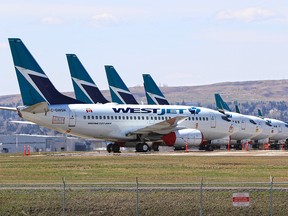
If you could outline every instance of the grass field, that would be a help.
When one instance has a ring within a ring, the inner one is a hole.
[[[108,189],[101,190],[87,189],[80,190],[69,188],[69,184],[95,184],[105,182],[118,184],[118,182],[130,182],[135,185],[135,178],[138,177],[140,185],[144,183],[156,183],[160,185],[164,183],[199,183],[202,176],[205,183],[222,182],[269,182],[270,175],[274,177],[274,182],[288,182],[288,157],[252,157],[192,156],[186,156],[143,155],[139,154],[99,156],[72,156],[50,155],[24,157],[19,155],[0,154],[0,188],[0,215],[62,215],[65,208],[65,215],[135,215],[136,199],[135,190],[124,189],[120,190]],[[139,215],[200,215],[200,192],[196,189],[165,189],[151,189],[139,191]],[[250,197],[250,206],[245,208],[241,207],[233,207],[231,201],[232,193],[244,191],[237,189],[220,190],[208,189],[203,192],[203,215],[269,215],[269,183],[266,190],[249,189]],[[288,198],[287,189],[273,192],[274,215],[286,215],[288,207],[285,203]],[[30,188],[23,189],[4,188],[8,185],[26,184],[30,185],[54,183],[59,189],[38,189],[34,190]],[[64,206],[63,202],[62,177],[66,178],[67,187]]]
[[[213,157],[193,156],[175,156],[151,155],[121,156],[117,155],[103,156],[65,156],[53,155],[24,157],[20,155],[12,155],[0,154],[0,163],[1,173],[0,184],[19,183],[59,183],[64,176],[69,183],[86,183],[109,182],[134,182],[137,176],[140,182],[159,183],[188,183],[199,182],[201,177],[206,181],[218,182],[235,181],[245,181],[252,182],[256,181],[265,182],[269,181],[269,176],[274,176],[275,181],[288,181],[288,157],[225,157],[217,156]]]

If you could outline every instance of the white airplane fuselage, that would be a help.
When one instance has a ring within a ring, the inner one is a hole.
[[[25,109],[19,109],[22,118],[40,125],[60,132],[82,137],[93,138],[114,141],[132,141],[137,140],[137,135],[133,134],[134,131],[147,127],[177,116],[188,116],[174,129],[183,128],[188,128],[197,129],[202,132],[204,140],[220,139],[234,134],[238,129],[233,123],[223,119],[224,115],[219,112],[210,109],[186,106],[166,105],[130,105],[100,104],[69,104],[67,105],[48,105],[48,111],[44,112],[38,111],[37,112],[25,111]],[[164,136],[166,132],[162,130]]]
[[[249,140],[253,137],[257,136],[262,133],[262,128],[259,128],[259,127],[256,122],[255,123],[252,119],[245,115],[233,112],[225,111],[225,113],[234,124],[238,126],[238,131],[235,133],[231,135],[231,139],[234,140]]]

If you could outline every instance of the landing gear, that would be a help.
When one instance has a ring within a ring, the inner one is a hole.
[[[145,152],[149,151],[150,148],[147,143],[138,143],[136,146],[136,152]]]
[[[107,152],[109,153],[113,152],[114,153],[120,153],[120,146],[116,143],[113,144],[111,143],[107,145]]]
[[[159,145],[154,143],[152,145],[152,149],[155,151],[159,151]]]

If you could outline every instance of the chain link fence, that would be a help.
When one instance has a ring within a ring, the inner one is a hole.
[[[160,184],[144,183],[137,180],[131,183],[108,183],[86,184],[68,184],[63,177],[63,183],[58,185],[52,184],[14,185],[0,185],[0,215],[163,215],[167,216],[172,215],[258,215],[287,215],[288,209],[288,182],[273,182],[273,178],[266,182],[207,182],[201,179],[199,183],[167,184]]]

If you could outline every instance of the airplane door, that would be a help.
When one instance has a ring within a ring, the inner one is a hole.
[[[69,125],[67,126],[71,127],[75,127],[76,123],[76,116],[74,112],[70,112],[69,115]]]
[[[246,128],[246,122],[243,120],[241,120],[241,130],[245,130]]]
[[[282,131],[282,125],[278,125],[278,132],[281,133]]]
[[[214,115],[210,115],[211,121],[211,128],[216,128],[216,117]]]

